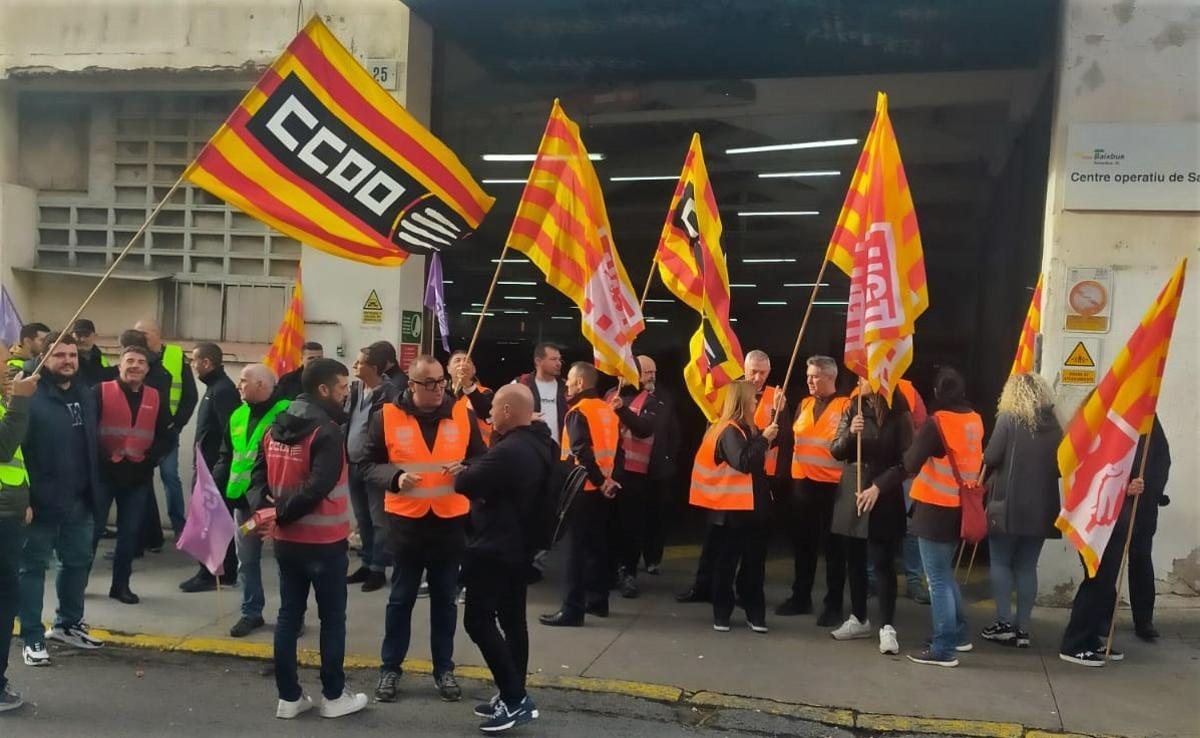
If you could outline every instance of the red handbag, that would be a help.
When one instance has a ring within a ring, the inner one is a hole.
[[[969,544],[977,544],[987,537],[988,527],[984,504],[985,488],[977,481],[965,482],[962,477],[951,448],[944,436],[935,416],[931,416],[937,429],[958,487],[961,513],[960,538]]]

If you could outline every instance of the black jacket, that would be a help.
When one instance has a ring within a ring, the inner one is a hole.
[[[89,386],[94,386],[103,381],[117,378],[117,368],[113,366],[102,366],[103,354],[99,347],[93,346],[88,352],[79,351],[79,358],[78,377]]]
[[[400,389],[387,377],[372,391],[370,402],[366,410],[369,424],[369,418],[377,413],[386,404],[395,402],[401,394]],[[346,421],[344,428],[347,446],[347,452],[349,452],[350,426],[355,420],[355,416],[363,389],[361,381],[356,381],[351,384],[346,407]],[[347,460],[351,461],[349,454]]]
[[[893,406],[885,410],[881,425],[867,402],[863,404],[864,426],[862,434],[862,488],[877,485],[880,494],[869,516],[858,517],[855,498],[858,484],[858,438],[848,430],[851,422],[858,412],[858,402],[853,400],[843,414],[831,448],[832,458],[844,462],[831,532],[841,535],[876,540],[898,540],[904,537],[907,525],[907,516],[902,487],[907,474],[903,465],[903,455],[912,442],[912,422],[907,402],[900,392],[893,393]]]
[[[98,508],[99,491],[97,441],[97,408],[93,395],[82,381],[74,380],[66,390],[58,386],[50,376],[43,374],[37,390],[31,399],[29,413],[29,425],[22,449],[30,481],[30,501],[35,521],[54,523],[65,519],[81,500],[92,511]],[[79,427],[83,428],[84,450],[83,459],[75,456],[67,439]]]
[[[629,386],[623,386],[619,392],[624,404],[616,413],[621,423],[637,438],[654,437],[646,477],[656,480],[669,480],[675,475],[679,442],[679,427],[668,400],[658,392],[650,393],[639,414],[634,414],[630,405],[642,390]]]
[[[198,403],[198,393],[192,371],[185,351],[181,374],[181,395],[179,404],[172,416],[174,431],[178,434],[190,421]],[[164,392],[169,406],[169,390],[173,380],[170,375],[162,365],[162,351],[156,354],[152,352],[151,367],[152,374],[156,373],[153,368],[157,367],[160,378],[155,379],[148,375],[146,382]],[[166,378],[164,387],[160,387],[155,382],[161,382],[164,374]]]
[[[295,369],[280,376],[277,383],[275,393],[279,399],[295,400],[303,392],[302,385],[302,379],[303,365]]]
[[[568,407],[565,383],[562,379],[557,379],[557,398],[556,402],[557,418],[557,425],[560,435],[563,428]],[[517,378],[517,382],[524,385],[530,389],[533,395],[535,413],[541,413],[541,397],[537,386],[535,373],[526,373]]]
[[[1170,502],[1164,492],[1168,480],[1171,465],[1171,458],[1168,439],[1156,413],[1149,438],[1151,443],[1147,457],[1147,461],[1143,477],[1145,486],[1143,495],[1148,503],[1164,506]],[[1147,436],[1141,436],[1134,458],[1133,475],[1137,476]]]
[[[477,382],[474,390],[470,393],[465,395],[469,403],[477,418],[481,420],[488,421],[490,417],[494,396],[493,390],[484,388]],[[457,390],[454,394],[456,400],[461,399],[465,394],[461,390]]]
[[[227,436],[230,417],[242,402],[236,387],[223,368],[219,367],[208,375],[200,379],[206,386],[206,391],[200,401],[196,415],[195,441],[200,447],[203,459],[211,471],[216,465],[222,443]]]
[[[524,528],[533,517],[532,505],[540,498],[553,462],[559,457],[558,445],[550,438],[549,429],[544,423],[536,422],[529,426],[519,427],[501,436],[496,436],[488,452],[473,462],[455,478],[455,490],[471,499],[468,553],[516,564],[528,562],[531,556]]]
[[[989,532],[1044,538],[1059,538],[1061,534],[1054,525],[1061,508],[1059,473],[1057,462],[1057,448],[1063,437],[1063,431],[1051,407],[1045,407],[1039,415],[1036,428],[1032,432],[1011,415],[1004,413],[998,415],[994,429],[984,452],[984,463],[987,468],[988,508]]]
[[[172,424],[167,397],[159,390],[159,403],[153,441],[144,459],[140,463],[126,459],[114,464],[101,448],[98,452],[99,466],[102,480],[119,488],[148,483],[152,480],[154,468],[173,447],[177,440],[177,436],[172,429]],[[134,392],[118,379],[118,384],[130,409],[131,415],[135,421],[142,402],[145,386]],[[98,418],[103,417],[103,405],[102,384],[91,388]]]
[[[598,399],[598,391],[589,388],[570,400],[571,408],[565,416],[564,422],[571,444],[568,452],[587,473],[587,480],[598,487],[605,481],[605,474],[600,468],[596,460],[589,427],[583,413],[574,409],[582,399]],[[614,470],[623,468],[623,451],[618,441],[614,465]]]
[[[715,459],[717,463],[726,463],[736,471],[752,475],[754,509],[749,511],[728,511],[714,510],[709,512],[709,523],[717,525],[741,526],[752,525],[766,525],[769,520],[771,505],[770,479],[765,472],[765,462],[769,443],[757,428],[748,427],[738,422],[739,430],[732,427],[726,428],[718,438]]]

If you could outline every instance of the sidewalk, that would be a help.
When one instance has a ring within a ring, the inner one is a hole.
[[[974,638],[975,651],[962,655],[958,669],[916,666],[900,656],[880,656],[876,639],[837,643],[809,616],[785,618],[768,615],[769,635],[752,634],[736,613],[732,633],[713,632],[710,606],[675,604],[673,594],[685,588],[695,567],[695,547],[671,548],[661,576],[641,575],[642,597],[632,601],[613,595],[609,619],[588,618],[584,629],[553,629],[537,624],[536,615],[558,609],[557,572],[529,591],[532,684],[619,692],[647,698],[793,714],[828,723],[885,730],[1021,736],[1021,728],[1092,735],[1141,736],[1196,736],[1200,731],[1200,608],[1185,600],[1163,602],[1156,619],[1164,638],[1154,646],[1135,640],[1124,612],[1117,640],[1127,659],[1100,669],[1087,669],[1059,661],[1056,649],[1067,611],[1039,607],[1032,630],[1033,649],[1008,649]],[[136,561],[132,587],[143,602],[128,607],[106,597],[112,564],[102,558],[113,542],[103,541],[88,589],[86,619],[94,628],[144,637],[114,637],[114,643],[269,658],[277,598],[276,573],[269,552],[264,561],[268,627],[243,640],[230,639],[227,631],[237,618],[240,590],[183,595],[177,587],[197,566],[172,548]],[[377,665],[387,589],[368,594],[350,587],[346,654],[353,665]],[[414,612],[412,645],[405,680],[411,685],[429,682],[428,605],[421,599]],[[898,605],[897,626],[903,653],[918,647],[930,630],[928,609],[903,598]],[[977,571],[963,594],[970,604],[973,633],[992,620],[985,571]],[[786,596],[791,563],[777,557],[768,563],[768,602],[772,607]],[[459,625],[455,655],[463,674],[481,675],[482,658]],[[310,603],[309,625],[300,647],[317,649],[315,605]],[[961,722],[926,725],[900,716],[953,719]],[[53,617],[54,589],[48,581],[45,620]]]

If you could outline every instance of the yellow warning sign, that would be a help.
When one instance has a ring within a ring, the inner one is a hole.
[[[1094,368],[1096,365],[1094,358],[1091,356],[1083,342],[1078,342],[1065,361],[1063,366],[1076,367],[1083,367]]]
[[[362,325],[370,327],[376,327],[381,326],[383,319],[383,313],[382,304],[378,296],[376,291],[372,288],[362,307]]]
[[[1084,369],[1080,370],[1064,369],[1061,373],[1061,383],[1065,385],[1095,385],[1097,381],[1097,371]]]
[[[372,289],[369,294],[362,307],[363,310],[383,310],[382,305],[376,291]]]

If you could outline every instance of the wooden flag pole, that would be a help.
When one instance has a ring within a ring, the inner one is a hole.
[[[500,256],[482,307],[480,311],[475,329],[467,349],[467,357],[470,358],[481,331],[482,325],[487,314],[498,280],[509,247],[507,242],[503,248]]]
[[[167,203],[183,182],[183,175],[181,175],[149,214],[143,223],[120,252],[98,282],[69,320],[52,345],[44,351],[33,373],[38,373],[44,365],[48,358],[58,346],[70,328],[81,315],[138,240],[155,219],[163,207]]]
[[[1116,596],[1105,649],[1105,660],[1107,661],[1111,654],[1119,608],[1121,596],[1121,591],[1137,515],[1142,495],[1139,495],[1135,500],[1129,521],[1125,539],[1123,552],[1120,560],[1118,577],[1116,585]],[[1147,463],[1152,434],[1147,434],[1139,465],[1138,478],[1143,480]]]
[[[656,250],[644,287],[642,291],[639,303],[639,311],[644,310],[644,306],[646,302],[653,278],[658,262],[658,252]]]
[[[811,292],[807,307],[803,316],[786,372],[781,391],[786,394],[797,359],[801,343],[814,306],[818,291],[822,282],[829,260],[824,258]]]
[[[856,507],[857,515],[861,518],[861,511],[858,505],[862,492],[862,431],[860,430],[856,435]],[[862,417],[863,399],[863,393],[860,388],[858,399],[858,415]],[[798,348],[799,342],[796,343]],[[818,278],[818,285],[820,281]]]

